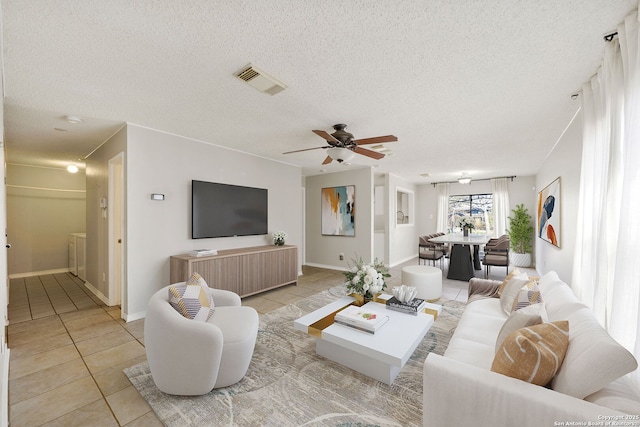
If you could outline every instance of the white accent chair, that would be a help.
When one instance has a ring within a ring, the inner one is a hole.
[[[148,304],[144,326],[144,338],[147,358],[153,380],[158,388],[165,393],[175,395],[200,395],[208,393],[213,389],[229,386],[241,380],[247,372],[253,353],[260,319],[255,309],[241,305],[240,297],[233,292],[208,288],[215,305],[215,312],[207,322],[192,320],[184,317],[169,304],[168,286],[156,292],[151,298]]]

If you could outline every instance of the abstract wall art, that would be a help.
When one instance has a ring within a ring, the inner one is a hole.
[[[321,219],[322,235],[351,236],[355,236],[355,185],[322,188],[321,193],[322,200],[321,203]]]
[[[560,176],[538,193],[538,201],[537,212],[538,224],[536,233],[538,237],[560,248],[561,224],[560,217],[561,197],[561,183]]]

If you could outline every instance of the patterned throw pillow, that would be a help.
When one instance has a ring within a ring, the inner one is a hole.
[[[541,295],[540,290],[535,282],[529,282],[524,286],[522,287],[516,296],[512,306],[512,312],[522,309],[533,304],[537,304],[543,302]]]
[[[209,296],[208,287],[205,281],[198,273],[194,273],[190,279],[185,284],[179,285],[173,285],[169,287],[169,301],[172,307],[186,318],[201,321],[206,321],[212,316],[214,309],[213,299]]]
[[[549,383],[553,378],[563,362],[569,343],[569,322],[564,320],[555,322],[541,324],[523,328],[514,332],[507,337],[498,350],[494,358],[491,369],[492,371],[528,382],[534,384],[543,386]]]

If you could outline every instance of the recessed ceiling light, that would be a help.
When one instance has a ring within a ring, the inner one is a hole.
[[[431,176],[430,173],[424,173],[419,175],[422,177],[425,177],[426,178]]]
[[[67,171],[71,173],[77,173],[79,169],[76,165],[68,165],[67,167]]]
[[[66,121],[72,124],[77,124],[82,123],[82,119],[80,117],[73,115],[66,115],[65,118]]]
[[[67,130],[62,128],[56,127],[53,129],[56,131],[62,132],[66,132]]]

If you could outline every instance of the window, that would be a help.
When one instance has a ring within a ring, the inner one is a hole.
[[[449,196],[448,211],[448,232],[460,232],[462,231],[458,225],[458,220],[464,216],[471,217],[476,227],[471,232],[477,234],[491,234],[493,229],[493,216],[492,211],[493,199],[492,194],[480,194],[476,195],[463,195]]]

